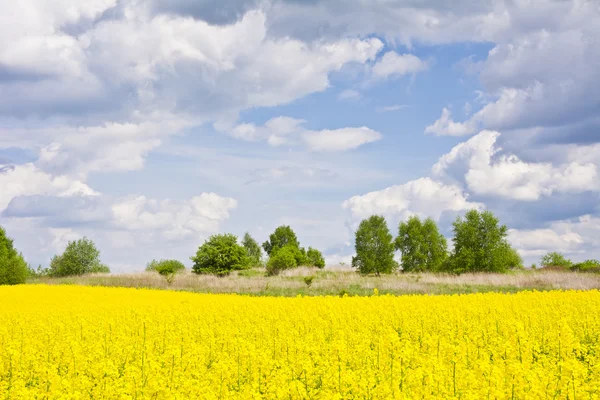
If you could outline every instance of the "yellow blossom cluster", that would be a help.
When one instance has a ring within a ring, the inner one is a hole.
[[[284,298],[197,294],[168,291],[70,286],[26,285],[0,288],[0,399],[395,399],[448,398],[477,399],[600,399],[600,292],[525,292],[517,294],[481,294],[449,296],[400,296]]]

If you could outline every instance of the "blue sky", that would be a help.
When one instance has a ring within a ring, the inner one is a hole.
[[[218,232],[250,233],[262,242],[281,223],[295,228],[302,244],[323,249],[329,266],[348,261],[353,253],[353,233],[359,221],[372,213],[383,214],[395,233],[399,222],[413,214],[434,218],[449,238],[453,219],[472,208],[493,210],[510,228],[509,239],[529,264],[547,251],[561,251],[576,260],[600,257],[600,94],[597,83],[600,76],[600,3],[580,0],[564,1],[465,1],[450,8],[444,0],[302,1],[292,0],[172,1],[99,0],[47,2],[28,0],[5,5],[0,24],[0,221],[30,263],[44,265],[70,241],[86,235],[97,243],[104,261],[115,271],[140,271],[151,258],[177,258],[186,262],[207,237]]]

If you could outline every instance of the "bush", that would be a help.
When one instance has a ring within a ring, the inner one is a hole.
[[[290,246],[299,249],[300,247],[298,240],[294,232],[290,226],[282,226],[277,227],[273,234],[270,235],[269,240],[263,243],[263,248],[268,255],[270,256],[276,251],[286,246]]]
[[[279,249],[269,258],[267,265],[267,275],[277,275],[282,271],[288,269],[297,268],[296,256],[297,258],[298,249],[292,246],[286,246]]]
[[[594,259],[590,259],[590,260],[583,261],[583,262],[572,265],[571,269],[575,271],[588,272],[596,272],[596,273],[600,272],[600,261]]]
[[[394,247],[393,238],[389,230],[386,222],[383,216],[374,215],[361,222],[356,233],[355,241],[356,255],[352,259],[352,267],[357,269],[362,274],[367,274],[374,273],[378,275],[382,273],[391,273],[399,267],[394,259]]]
[[[308,251],[307,252],[307,257],[309,266],[313,266],[321,269],[325,267],[325,262],[324,258],[322,254],[319,250],[309,247]]]
[[[499,220],[489,211],[480,212],[476,210],[466,212],[464,218],[458,217],[453,224],[454,238],[454,251],[448,263],[444,263],[443,267],[453,273],[476,272],[505,272],[522,264],[521,258],[518,254],[509,244],[506,239],[507,233],[507,227],[499,224]]]
[[[250,261],[250,265],[253,267],[261,266],[262,252],[261,248],[254,238],[251,237],[249,233],[245,233],[242,242],[243,247],[245,248]]]
[[[177,273],[185,270],[184,264],[177,260],[171,259],[162,259],[158,261],[157,260],[153,260],[146,265],[146,271],[150,272],[151,271],[155,271],[162,275],[173,273]]]
[[[423,222],[416,216],[408,218],[408,221],[400,223],[399,228],[399,234],[395,243],[396,247],[402,254],[402,272],[414,272],[433,271],[438,270],[447,257],[447,242],[443,235],[441,235],[435,222],[430,217]]]
[[[111,272],[109,268],[101,263],[99,258],[100,254],[93,241],[85,237],[76,241],[69,241],[63,254],[59,256],[56,255],[52,258],[48,274],[54,277],[59,277],[77,275],[81,275],[89,273],[106,273]]]
[[[572,261],[564,257],[564,255],[558,252],[550,252],[543,256],[540,263],[544,267],[570,267],[574,264]]]
[[[19,254],[13,245],[13,240],[7,236],[4,228],[0,225],[0,285],[11,285],[25,283],[26,280],[29,274],[27,264],[20,253]]]
[[[194,263],[191,271],[198,274],[214,274],[218,276],[224,276],[235,270],[242,270],[250,267],[250,261],[245,248],[238,244],[236,236],[231,234],[218,234],[210,237],[197,251],[196,255],[190,258]]]

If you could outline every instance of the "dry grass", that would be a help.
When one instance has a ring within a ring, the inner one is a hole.
[[[600,288],[600,275],[587,273],[552,271],[523,271],[507,274],[464,274],[460,276],[428,273],[418,274],[405,274],[399,273],[380,277],[372,276],[362,276],[347,268],[339,267],[330,267],[323,270],[312,268],[300,268],[283,272],[280,276],[266,277],[263,269],[246,271],[221,278],[209,275],[195,275],[188,271],[177,276],[170,286],[163,277],[155,273],[146,272],[129,274],[99,274],[65,278],[42,278],[33,282],[56,284],[73,284],[97,286],[110,286],[165,289],[212,293],[235,293],[257,295],[269,295],[292,296],[299,294],[308,295],[337,295],[345,293],[352,295],[370,295],[375,287],[382,293],[405,294],[445,294],[487,292],[515,292],[525,290],[542,290],[565,289],[587,290]],[[306,276],[315,276],[310,287],[303,281]]]

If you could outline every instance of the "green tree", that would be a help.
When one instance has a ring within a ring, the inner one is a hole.
[[[90,273],[106,273],[110,272],[109,268],[100,262],[100,253],[91,239],[85,237],[75,241],[69,241],[63,255],[56,255],[52,258],[48,274],[51,276],[56,277],[79,275]]]
[[[290,245],[279,249],[269,258],[266,269],[268,275],[275,275],[279,274],[283,270],[295,268],[298,266],[296,261],[298,249]]]
[[[389,230],[386,222],[383,216],[374,215],[361,222],[356,232],[355,243],[356,256],[352,257],[352,267],[357,269],[362,274],[367,274],[374,273],[378,275],[382,273],[391,273],[399,267],[394,259],[394,245],[393,238]]]
[[[510,269],[521,266],[521,259],[517,252],[512,248],[506,239],[507,235],[507,226],[499,224],[499,220],[489,211],[470,210],[465,214],[464,218],[458,217],[453,224],[454,240],[454,251],[448,263],[445,263],[447,269],[454,273],[473,272],[505,272]]]
[[[153,260],[148,263],[146,267],[147,272],[153,271],[157,272],[162,275],[161,271],[168,273],[178,273],[186,269],[185,268],[184,264],[177,260],[171,259],[162,259],[158,261],[157,260]]]
[[[262,246],[266,253],[270,256],[273,252],[286,246],[294,247],[299,249],[300,247],[298,240],[295,233],[290,226],[286,226],[282,225],[282,226],[277,227],[275,231],[269,236],[269,240],[264,242]]]
[[[13,240],[6,235],[6,232],[2,226],[0,226],[0,285],[11,285],[25,283],[28,276],[28,268],[27,264],[20,253],[19,254],[13,245]]]
[[[396,249],[402,253],[402,271],[409,272],[434,271],[440,268],[447,256],[447,242],[443,235],[441,235],[435,222],[430,217],[422,222],[418,216],[412,216],[405,222],[399,223],[399,234],[396,240]]]
[[[544,267],[552,266],[565,267],[570,267],[574,264],[571,260],[566,258],[562,253],[556,252],[550,252],[545,255],[541,258],[541,262],[540,264]]]
[[[246,232],[243,237],[242,244],[246,251],[250,260],[250,265],[254,267],[261,265],[262,253],[261,248],[254,238],[250,234]]]
[[[190,258],[194,263],[191,271],[198,274],[214,274],[220,276],[228,275],[231,271],[247,269],[250,265],[250,260],[245,248],[237,243],[237,236],[230,234],[220,234],[211,236],[204,244],[199,247],[195,256]]]
[[[324,258],[322,254],[319,250],[309,247],[307,253],[307,257],[309,266],[313,266],[321,269],[325,267],[325,262]]]

